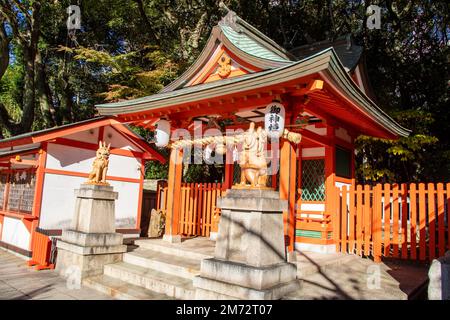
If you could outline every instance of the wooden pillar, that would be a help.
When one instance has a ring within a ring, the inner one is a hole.
[[[284,228],[287,239],[288,252],[294,252],[295,234],[295,221],[296,223],[295,214],[296,180],[296,148],[288,141],[284,139],[281,143],[280,168],[280,178],[279,185],[280,199],[288,200],[288,212],[283,213]]]
[[[46,162],[47,158],[47,151],[48,143],[43,141],[41,148],[39,152],[38,167],[36,171],[35,193],[34,193],[32,213],[33,219],[31,223],[31,227],[30,234],[31,232],[30,243],[30,250],[33,250],[33,245],[36,237],[35,234],[35,230],[38,226],[39,222],[39,218],[41,213],[41,208],[42,202],[45,173]]]
[[[183,153],[183,149],[181,148],[179,149],[173,149],[171,152],[170,157],[168,178],[167,201],[167,205],[166,222],[164,238],[169,241],[178,241],[173,237],[179,235],[179,222],[181,199],[180,200],[181,193],[182,173]]]
[[[334,204],[336,200],[335,175],[335,145],[325,146],[325,194],[325,211],[333,220],[334,214],[333,210],[336,208]],[[327,136],[330,141],[334,141],[335,131],[333,126],[327,126]],[[326,227],[326,232],[332,232],[332,224],[331,222],[327,228]],[[322,239],[327,239],[327,234],[322,235]]]
[[[225,170],[225,174],[224,172],[225,178],[224,185],[224,189],[230,189],[233,184],[234,170],[233,153],[233,149],[229,148],[226,153]]]

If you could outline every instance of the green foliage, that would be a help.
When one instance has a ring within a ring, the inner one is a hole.
[[[202,183],[222,183],[222,177],[224,169],[223,165],[209,165],[204,163],[202,164],[191,164],[185,167],[185,171],[183,175],[183,181],[189,183],[197,182]]]
[[[358,151],[356,172],[359,181],[367,183],[376,182],[395,182],[426,181],[429,179],[430,169],[425,164],[433,160],[433,153],[438,146],[438,138],[426,133],[430,124],[434,122],[431,114],[420,111],[407,110],[403,112],[397,112],[393,113],[394,118],[400,123],[415,129],[409,137],[403,137],[395,141],[364,136],[357,137],[356,146]]]
[[[1,7],[13,1],[0,0],[0,22],[8,31],[10,65],[0,80],[0,137],[22,133],[31,127],[21,121],[28,116],[32,118],[32,130],[73,122],[93,117],[96,113],[94,104],[135,98],[153,94],[179,76],[197,58],[213,27],[225,13],[218,5],[220,0],[115,0],[81,1],[82,29],[69,36],[66,26],[66,7],[74,1],[20,1],[31,15],[34,11],[33,4],[40,3],[37,45],[44,72],[35,74],[35,98],[34,109],[24,108],[24,97],[31,97],[29,89],[25,89],[26,67],[30,63],[37,68],[36,62],[26,60],[26,44],[19,36],[28,37],[30,31],[18,10],[14,11],[20,22],[18,34],[13,33],[5,20],[6,12]],[[358,138],[357,173],[359,182],[450,180],[450,114],[448,94],[449,55],[448,36],[450,32],[448,23],[449,7],[445,0],[427,1],[319,1],[224,0],[224,3],[244,19],[287,49],[326,39],[334,39],[351,34],[357,43],[365,48],[363,56],[377,104],[386,112],[413,132],[410,137],[392,141],[363,137]],[[185,174],[186,181],[217,181],[221,167],[190,165]],[[382,8],[382,30],[368,30],[365,24],[367,5],[374,3]],[[167,176],[167,166],[149,162],[146,177],[162,178]],[[149,132],[140,132],[147,140],[153,138]]]

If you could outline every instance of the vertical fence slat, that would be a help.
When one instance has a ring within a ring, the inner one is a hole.
[[[347,186],[343,186],[342,189],[341,211],[342,215],[341,220],[342,218],[341,233],[341,243],[342,241],[341,248],[341,252],[347,253],[347,227],[348,229],[347,222]]]
[[[425,260],[426,258],[426,204],[425,183],[419,183],[419,259],[421,260]]]
[[[370,186],[366,185],[364,187],[365,198],[364,209],[364,254],[365,256],[369,256],[370,252],[371,230],[371,203],[370,205],[371,199],[370,200],[371,195],[370,190],[371,190]]]
[[[390,256],[391,242],[390,240],[391,236],[391,203],[390,199],[391,197],[391,193],[390,184],[385,184],[384,187],[384,227],[383,231],[384,235],[384,256],[388,257]]]
[[[197,222],[198,208],[198,204],[199,190],[200,184],[195,183],[197,184],[193,185],[195,186],[194,199],[193,217],[192,222],[192,231],[194,235],[197,235]]]
[[[429,182],[428,187],[428,219],[429,229],[429,257],[430,261],[435,258],[436,246],[436,242],[435,237],[436,233],[435,216],[436,213],[435,208],[435,195],[434,184]]]
[[[199,191],[198,202],[197,211],[198,209],[196,220],[196,235],[200,234],[201,230],[200,231],[202,213],[203,211],[203,199],[204,187],[203,189],[204,184],[199,184]]]
[[[392,212],[393,216],[393,222],[392,226],[393,230],[392,235],[393,233],[393,256],[397,258],[399,257],[399,237],[398,233],[399,229],[399,192],[398,185],[394,183],[393,188],[393,200],[392,202],[393,208]]]
[[[407,229],[408,213],[407,202],[408,192],[407,185],[402,183],[401,188],[401,255],[402,259],[407,259],[408,255],[408,244]]]
[[[357,248],[356,250],[358,255],[362,255],[363,233],[362,235],[363,229],[363,210],[362,206],[363,200],[362,186],[358,184],[357,189],[357,216],[356,220],[357,236]]]
[[[202,219],[201,223],[200,232],[199,233],[203,236],[204,236],[205,220],[206,222],[207,209],[208,203],[207,202],[208,184],[204,184],[203,199],[203,204]]]
[[[194,198],[195,188],[195,186],[192,182],[189,186],[189,202],[188,221],[188,229],[189,235],[193,235],[192,231],[193,217]]]
[[[180,232],[183,234],[185,234],[185,214],[186,210],[185,205],[186,192],[186,188],[183,184],[181,187],[181,199],[180,214],[180,218],[179,222],[180,226]]]
[[[353,185],[350,186],[349,207],[349,220],[350,218],[349,225],[350,230],[349,235],[350,239],[349,240],[349,248],[348,252],[351,253],[355,253],[355,201],[355,190]]]
[[[381,226],[381,221],[382,215],[381,210],[382,184],[377,184],[374,190],[375,192],[374,196],[373,215],[373,254],[375,262],[381,262],[382,249]]]
[[[416,185],[417,184],[413,183],[410,186],[409,192],[410,198],[410,251],[411,259],[416,260],[417,258],[417,245],[416,241],[417,235],[417,200],[417,192]]]
[[[206,195],[207,200],[206,213],[204,218],[202,232],[202,236],[206,236],[206,230],[209,219],[211,212],[211,185],[209,182],[207,185],[207,197]]]
[[[443,183],[438,183],[437,186],[437,199],[438,231],[438,252],[439,256],[444,256],[445,254],[445,217],[444,192]]]
[[[340,246],[341,248],[341,232],[340,230],[341,226],[341,222],[340,220],[342,215],[341,212],[341,207],[340,203],[341,197],[341,191],[338,187],[334,187],[335,189],[333,194],[335,195],[334,200],[331,204],[332,208],[332,213],[334,216],[333,230],[334,238],[336,246],[336,252],[340,252],[341,251]]]

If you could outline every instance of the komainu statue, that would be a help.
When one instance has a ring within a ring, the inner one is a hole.
[[[106,142],[99,141],[99,147],[96,153],[96,157],[94,161],[92,166],[92,170],[89,175],[87,183],[91,184],[108,185],[106,181],[107,172],[109,163],[110,147],[111,145],[106,146]]]
[[[231,136],[210,136],[193,140],[179,140],[171,144],[171,148],[180,148],[189,147],[193,145],[216,145],[215,152],[223,155],[226,151],[225,145],[230,146],[242,144],[242,150],[239,154],[239,163],[241,170],[241,175],[239,183],[231,187],[237,189],[272,189],[267,187],[268,173],[268,160],[266,154],[266,146],[268,134],[262,127],[258,127],[255,131],[255,123],[251,122],[248,130],[244,133]],[[285,139],[295,144],[300,144],[302,137],[301,133],[292,132],[285,128],[280,138]]]
[[[240,155],[239,163],[241,170],[240,186],[246,186],[248,181],[252,188],[258,187],[260,188],[266,186],[267,178],[267,160],[265,154],[265,145],[267,137],[266,132],[259,126],[255,132],[255,123],[251,122],[249,128],[244,135],[243,144],[243,149]]]

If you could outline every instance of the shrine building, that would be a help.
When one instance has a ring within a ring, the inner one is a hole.
[[[409,131],[398,124],[375,103],[368,79],[361,47],[352,43],[351,39],[339,39],[334,42],[326,41],[293,49],[289,52],[230,11],[214,28],[200,56],[181,76],[156,94],[139,99],[96,105],[99,114],[120,123],[133,125],[153,130],[164,121],[168,135],[181,128],[193,133],[199,122],[202,130],[213,127],[221,130],[241,128],[246,131],[251,121],[264,128],[265,108],[276,100],[285,107],[284,127],[303,136],[301,142],[296,144],[284,139],[280,139],[278,152],[280,170],[269,178],[268,186],[278,190],[281,198],[287,200],[289,210],[284,213],[286,247],[291,251],[295,249],[323,252],[335,251],[331,213],[336,203],[332,194],[337,187],[355,184],[355,139],[361,135],[389,139],[408,136]],[[158,208],[166,213],[165,239],[176,241],[181,236],[202,236],[214,238],[220,218],[220,210],[215,207],[216,199],[239,180],[239,165],[225,160],[223,179],[210,184],[188,183],[183,182],[183,155],[186,150],[172,148],[171,152],[167,185],[159,188]],[[127,197],[126,190],[117,190],[121,197]],[[233,154],[227,149],[225,157],[229,160]]]
[[[152,160],[165,162],[164,158],[141,137],[136,134],[126,125],[110,118],[99,117],[90,120],[20,135],[0,141],[0,246],[29,257],[44,247],[50,249],[47,245],[49,238],[61,236],[61,230],[69,227],[73,216],[75,201],[74,192],[87,178],[101,140],[111,145],[109,161],[110,167],[108,181],[120,194],[115,209],[117,231],[125,234],[129,237],[139,236],[140,218],[141,212],[145,161]],[[44,252],[44,260],[48,259],[48,252]]]

